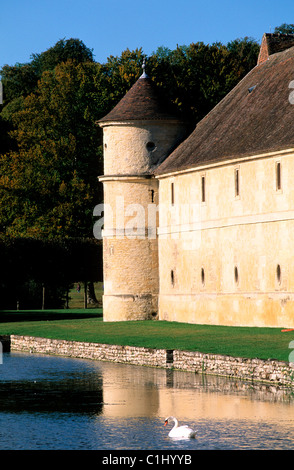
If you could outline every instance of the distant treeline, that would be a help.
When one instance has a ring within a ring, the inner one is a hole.
[[[94,239],[82,239],[46,240],[30,238],[0,237],[0,257],[1,261],[0,274],[0,309],[57,308],[66,306],[68,291],[74,282],[86,283],[102,281],[103,277],[102,268],[102,243]]]

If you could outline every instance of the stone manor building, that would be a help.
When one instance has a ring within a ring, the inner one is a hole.
[[[167,112],[145,71],[116,107],[98,123],[103,129],[104,143],[104,175],[99,178],[104,187],[104,228],[103,232],[104,288],[103,307],[105,321],[152,319],[204,324],[251,326],[294,327],[294,35],[264,34],[262,41],[258,63],[238,85],[198,124],[187,138],[184,124]]]

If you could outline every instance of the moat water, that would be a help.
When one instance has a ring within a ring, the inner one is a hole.
[[[256,385],[214,377],[205,377],[191,373],[134,366],[22,353],[5,353],[0,368],[0,450],[8,450],[170,450],[252,450],[256,449],[273,450],[294,449],[294,396],[290,390],[262,385]],[[165,418],[170,415],[176,416],[181,423],[189,425],[197,430],[196,439],[184,440],[174,440],[168,437],[169,428],[163,426]]]

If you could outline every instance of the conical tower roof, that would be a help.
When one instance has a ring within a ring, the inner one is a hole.
[[[126,94],[114,108],[103,118],[98,121],[98,123],[102,123],[112,121],[123,121],[146,120],[165,120],[178,119],[177,117],[169,112],[167,104],[163,102],[163,101],[156,89],[155,85],[145,72],[145,69],[143,73],[140,77]]]

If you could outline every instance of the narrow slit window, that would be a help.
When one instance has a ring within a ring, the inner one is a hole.
[[[234,274],[235,284],[238,285],[239,283],[239,275],[238,268],[236,265],[234,269]]]
[[[174,286],[174,270],[171,270],[171,285]]]
[[[204,268],[201,268],[201,281],[203,288],[205,285],[205,273]]]
[[[171,204],[174,205],[174,183],[171,183]]]
[[[276,276],[278,284],[281,284],[281,267],[278,263],[276,270]]]
[[[201,178],[201,201],[204,202],[205,202],[206,198],[206,192],[205,181],[205,177],[204,174]]]
[[[277,191],[281,190],[281,164],[280,162],[276,162],[276,189]]]
[[[235,197],[239,197],[240,193],[240,175],[239,168],[236,168],[235,171]]]

